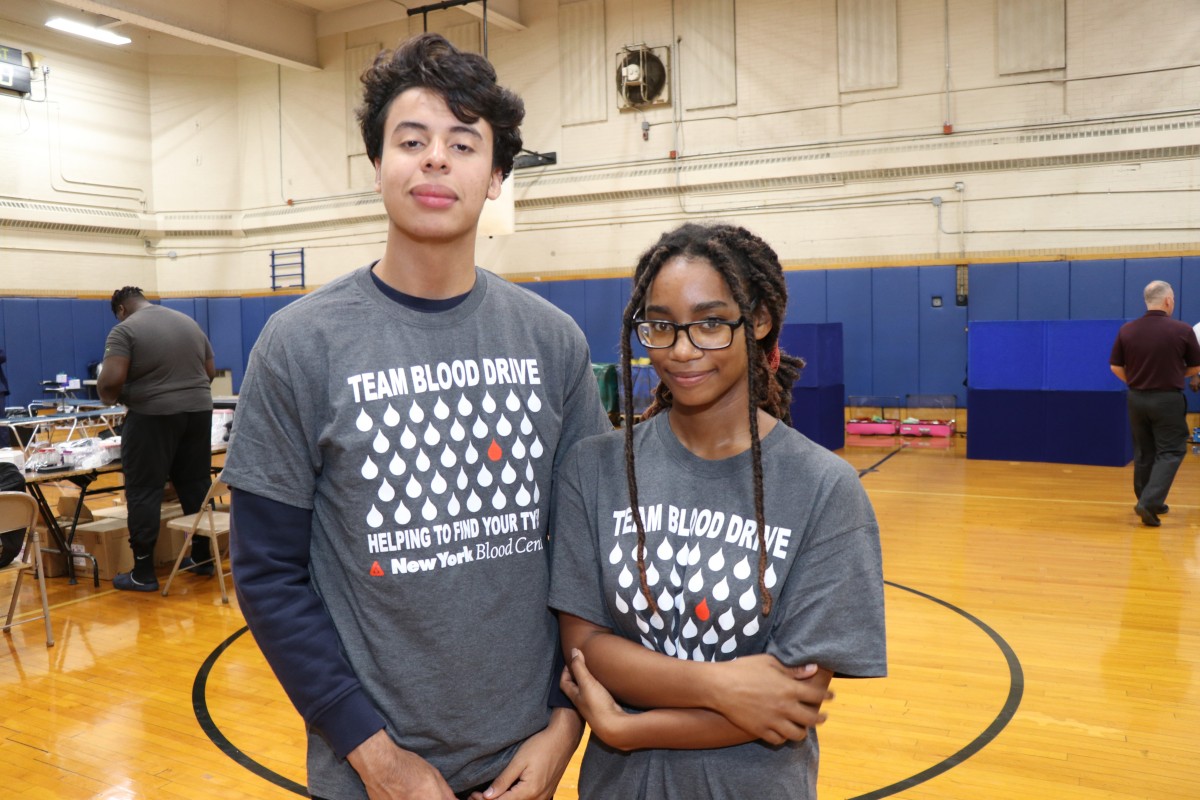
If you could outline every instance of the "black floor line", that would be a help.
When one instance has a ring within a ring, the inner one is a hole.
[[[855,797],[850,800],[879,800],[909,789],[948,771],[984,748],[1004,729],[1014,716],[1023,696],[1024,682],[1023,670],[1014,651],[1000,635],[981,620],[962,609],[926,593],[886,580],[886,585],[909,592],[941,605],[962,616],[984,631],[1004,654],[1010,674],[1010,689],[1004,705],[993,721],[969,743],[958,751],[940,762],[914,775],[892,784]],[[207,679],[220,656],[239,638],[249,631],[244,626],[219,645],[202,664],[194,682],[192,696],[194,713],[201,727],[213,743],[232,760],[269,782],[303,797],[310,797],[305,787],[256,762],[231,743],[219,730],[208,711],[205,694]]]
[[[878,461],[864,469],[859,471],[859,476],[860,478],[871,472],[877,471],[877,468],[907,447],[907,444],[901,444],[900,446]]]

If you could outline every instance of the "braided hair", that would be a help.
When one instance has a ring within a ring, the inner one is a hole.
[[[116,316],[118,308],[131,299],[140,298],[144,299],[144,295],[141,288],[128,285],[114,291],[110,301],[110,306],[113,314]]]
[[[634,272],[632,293],[622,318],[621,363],[625,408],[625,459],[629,498],[637,531],[637,562],[641,592],[653,612],[659,611],[647,581],[645,561],[645,527],[638,510],[638,495],[634,464],[634,423],[631,337],[638,317],[642,312],[649,286],[663,265],[672,258],[706,259],[726,282],[743,317],[748,364],[747,377],[750,401],[748,407],[752,457],[754,503],[758,534],[758,582],[764,617],[770,613],[773,601],[764,579],[767,564],[761,447],[756,410],[762,409],[789,425],[792,388],[804,365],[803,359],[779,352],[778,340],[786,308],[787,286],[778,256],[765,241],[741,227],[720,223],[701,224],[689,223],[663,235],[656,244],[643,253]],[[642,418],[647,419],[672,406],[670,389],[660,381]],[[761,308],[769,314],[771,328],[761,340],[755,338],[753,320]]]

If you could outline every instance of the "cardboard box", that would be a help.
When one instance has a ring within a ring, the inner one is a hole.
[[[78,522],[82,523],[93,521],[93,514],[86,504],[81,504],[81,496],[77,493],[64,491],[60,496],[57,505],[57,516],[68,521],[74,518],[76,506],[80,506]]]
[[[169,564],[173,563],[178,553],[178,546],[171,537],[170,530],[167,526],[169,521],[182,516],[182,509],[178,503],[167,503],[162,506],[160,517],[160,528],[154,554],[155,565]],[[124,505],[96,508],[94,514],[97,520],[117,521],[125,532],[125,549],[129,551],[127,525],[128,507]]]
[[[93,561],[82,554],[90,554],[95,560],[94,568],[102,580],[112,580],[116,573],[130,571],[133,566],[133,555],[128,543],[128,531],[123,520],[115,519],[102,519],[77,525],[72,546],[74,565],[77,576],[90,576],[93,571]]]

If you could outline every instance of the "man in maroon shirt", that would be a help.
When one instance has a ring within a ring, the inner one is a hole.
[[[1166,498],[1186,450],[1187,435],[1186,400],[1182,392],[1187,378],[1200,373],[1200,343],[1191,326],[1172,318],[1175,302],[1172,286],[1163,281],[1153,281],[1143,290],[1147,314],[1120,327],[1110,358],[1110,368],[1129,388],[1127,400],[1134,447],[1134,490],[1138,501],[1134,509],[1145,525],[1155,527],[1161,524],[1159,515],[1167,512]]]

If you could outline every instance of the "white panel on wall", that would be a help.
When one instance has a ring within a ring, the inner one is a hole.
[[[450,43],[460,50],[473,53],[482,54],[481,35],[481,25],[477,22],[471,22],[449,27],[442,33]]]
[[[1063,69],[1066,65],[1065,40],[1065,0],[997,0],[998,72],[1003,75],[1051,69]]]
[[[736,39],[734,0],[690,0],[680,4],[680,84],[685,109],[697,109],[736,104],[737,100]]]
[[[357,107],[361,104],[362,94],[362,84],[360,78],[364,70],[371,65],[375,56],[382,48],[380,44],[375,43],[346,49],[344,63],[347,124],[346,129],[346,146],[348,156],[365,154],[365,147],[355,113]]]
[[[580,0],[571,3],[563,0],[559,8],[559,48],[560,67],[558,71],[563,125],[605,121],[607,117],[607,88],[609,81],[608,65],[605,46],[605,15],[604,0]]]
[[[839,86],[843,92],[871,89],[891,88],[898,85],[897,50],[897,21],[895,0],[838,0],[838,40]]]

